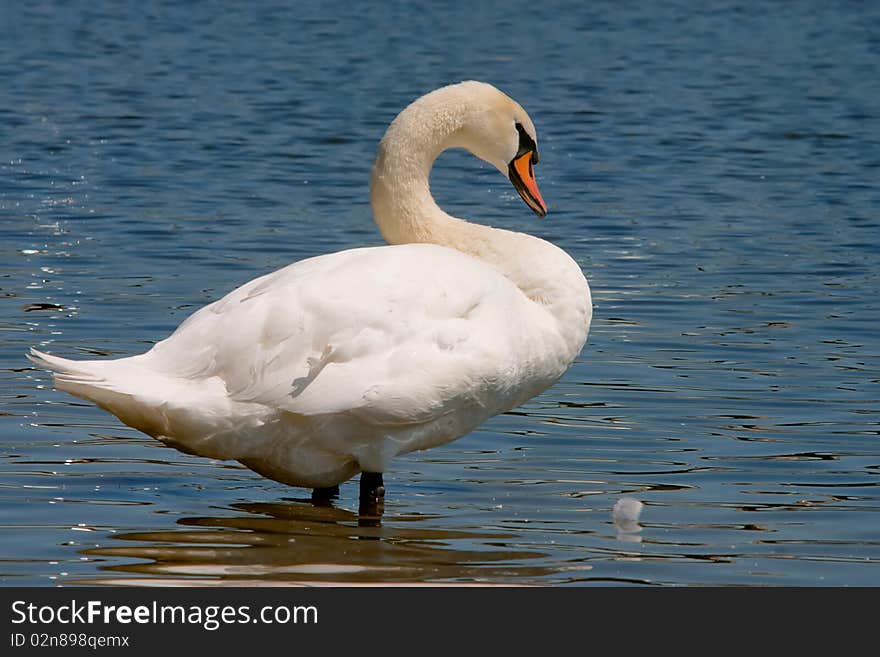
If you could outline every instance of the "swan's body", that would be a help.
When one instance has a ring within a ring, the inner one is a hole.
[[[464,435],[495,414],[511,409],[550,386],[564,373],[584,345],[591,317],[590,291],[578,265],[563,251],[539,238],[469,223],[449,216],[434,203],[427,184],[432,161],[447,147],[463,146],[502,169],[521,155],[523,138],[534,147],[534,127],[518,104],[488,84],[468,82],[438,90],[419,99],[397,117],[382,141],[373,171],[371,194],[375,218],[390,246],[348,250],[304,260],[252,281],[193,314],[171,336],[143,354],[116,360],[72,361],[34,351],[31,359],[55,372],[57,388],[92,401],[119,417],[123,422],[184,451],[218,459],[235,459],[265,476],[288,484],[317,488],[334,486],[360,472],[384,472],[395,455],[443,444]],[[532,178],[517,185],[535,211],[545,210]],[[528,135],[515,142],[514,120]]]

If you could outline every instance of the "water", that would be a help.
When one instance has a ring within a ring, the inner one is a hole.
[[[350,7],[275,3],[247,4],[37,3],[0,9],[0,409],[0,582],[7,585],[113,582],[209,584],[324,581],[539,584],[764,585],[880,585],[879,319],[880,7],[875,3],[789,3],[752,10],[750,3],[548,4],[506,3],[433,3],[416,11],[396,3]],[[540,235],[566,248],[581,264],[594,289],[595,320],[587,347],[563,380],[546,393],[449,446],[400,458],[386,478],[389,494],[381,527],[358,527],[355,482],[346,484],[335,508],[312,508],[305,492],[268,481],[236,465],[179,454],[122,425],[97,408],[52,390],[50,378],[22,358],[30,345],[73,357],[128,355],[145,350],[199,306],[260,274],[302,257],[381,242],[370,218],[367,183],[375,147],[389,121],[409,101],[436,86],[466,78],[490,80],[522,102],[537,124],[542,154],[538,177],[552,214],[537,221],[499,174],[462,152],[443,155],[431,180],[441,205],[454,214]],[[611,509],[624,496],[644,503],[637,528],[620,531]]]

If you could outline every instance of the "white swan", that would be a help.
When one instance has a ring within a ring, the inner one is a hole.
[[[489,84],[470,81],[438,89],[413,102],[392,122],[380,144],[370,180],[374,218],[389,246],[348,250],[303,260],[254,280],[194,313],[171,335],[144,354],[113,360],[72,361],[32,350],[31,361],[54,372],[57,388],[96,403],[129,425],[183,451],[217,459],[234,459],[264,476],[291,485],[329,490],[361,471],[362,502],[366,480],[373,496],[382,494],[381,476],[394,456],[447,443],[473,430],[489,417],[515,407],[552,385],[566,370],[585,344],[592,313],[590,290],[579,266],[562,249],[530,235],[473,224],[446,214],[435,204],[429,189],[429,172],[436,157],[447,148],[464,147],[508,176],[526,202],[540,217],[547,213],[532,172],[538,157],[534,125],[520,105]]]

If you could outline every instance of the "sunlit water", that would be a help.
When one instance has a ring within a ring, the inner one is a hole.
[[[878,297],[880,254],[880,7],[875,3],[786,3],[752,11],[750,3],[573,3],[568,6],[507,3],[426,3],[418,11],[393,3],[319,8],[300,3],[165,4],[123,3],[6,3],[0,13],[0,439],[0,583],[38,585],[83,582],[250,584],[306,582],[880,585],[880,351]],[[540,235],[566,248],[581,264],[594,289],[595,320],[587,347],[563,380],[544,394],[449,446],[400,458],[386,478],[389,494],[381,527],[358,527],[356,481],[345,485],[335,508],[313,508],[305,492],[268,481],[236,465],[179,454],[122,425],[97,408],[52,390],[50,377],[22,357],[30,345],[71,357],[131,355],[165,336],[193,310],[259,274],[307,256],[381,242],[370,217],[367,184],[376,143],[397,111],[426,90],[468,77],[491,81],[522,102],[537,123],[542,157],[537,174],[552,214],[537,221],[498,173],[463,153],[442,156],[432,181],[440,203],[454,214]],[[615,523],[611,509],[624,496],[644,503],[638,525]]]

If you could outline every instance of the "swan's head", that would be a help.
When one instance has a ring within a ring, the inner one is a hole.
[[[493,165],[503,174],[507,176],[527,205],[541,218],[547,214],[547,207],[538,188],[533,168],[539,159],[535,127],[529,116],[519,104],[491,85],[474,81],[468,81],[446,88],[459,91],[470,110],[464,116],[464,121],[453,137],[453,145],[465,148],[481,159]]]

